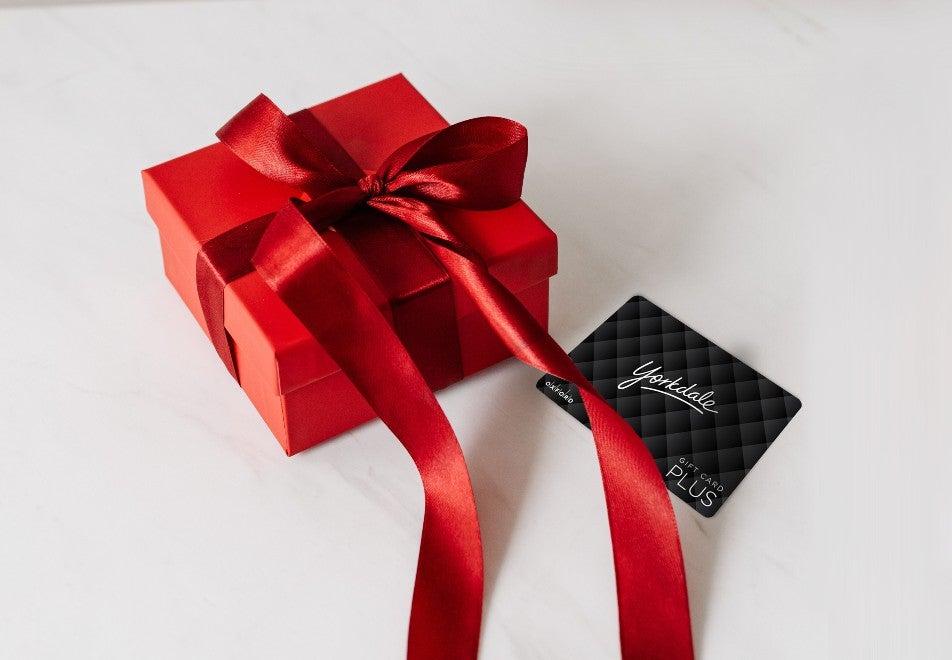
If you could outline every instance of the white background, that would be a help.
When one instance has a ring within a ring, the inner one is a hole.
[[[401,71],[452,121],[490,113],[526,123],[532,143],[524,197],[560,236],[561,269],[552,287],[552,334],[569,349],[633,293],[646,295],[804,400],[802,410],[717,516],[705,520],[677,500],[699,658],[946,658],[952,585],[948,516],[952,491],[948,396],[952,237],[952,4],[945,2],[521,2],[492,0],[469,7],[450,2],[145,2],[27,6],[0,0],[0,644],[1,658],[399,658],[404,646],[422,510],[422,492],[412,464],[382,425],[373,422],[291,460],[285,457],[163,276],[156,233],[143,205],[138,170],[209,143],[219,125],[261,90],[293,110]],[[585,429],[534,391],[535,373],[511,360],[439,394],[469,459],[482,524],[487,572],[482,658],[609,658],[618,656],[616,609],[607,523],[592,443]]]

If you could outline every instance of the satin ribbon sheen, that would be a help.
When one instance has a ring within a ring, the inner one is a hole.
[[[260,173],[300,191],[308,201],[292,200],[268,220],[257,219],[236,230],[260,239],[251,256],[245,246],[227,259],[226,273],[209,273],[211,261],[205,262],[203,308],[221,284],[253,267],[302,321],[406,448],[421,474],[425,499],[424,523],[409,625],[408,659],[477,657],[482,611],[483,567],[479,531],[471,486],[460,446],[430,387],[379,309],[340,261],[321,234],[362,204],[393,217],[417,231],[451,276],[454,285],[462,286],[514,356],[540,370],[578,385],[591,425],[603,482],[615,565],[622,657],[674,660],[693,658],[688,602],[679,537],[669,495],[653,459],[641,440],[578,370],[572,361],[513,295],[490,274],[480,256],[439,220],[440,204],[475,210],[499,209],[519,200],[527,154],[525,127],[508,119],[484,117],[461,122],[411,141],[394,152],[376,172],[360,176],[342,171],[277,107],[262,94],[217,132],[222,142]],[[208,325],[222,323],[205,315]]]

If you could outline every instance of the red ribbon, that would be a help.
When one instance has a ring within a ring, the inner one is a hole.
[[[489,273],[480,256],[440,221],[438,205],[480,210],[500,209],[519,200],[527,152],[526,128],[508,119],[486,117],[468,120],[413,140],[395,151],[374,174],[343,172],[268,98],[259,95],[217,134],[239,157],[266,176],[303,192],[310,201],[293,200],[271,218],[251,221],[242,231],[258,241],[250,263],[246,239],[221,270],[209,259],[199,274],[203,309],[215,311],[215,294],[226,282],[253,267],[308,328],[406,448],[421,474],[425,496],[425,514],[409,629],[408,658],[476,658],[482,610],[482,554],[472,489],[459,444],[430,387],[379,309],[340,262],[321,233],[362,204],[397,219],[418,233],[459,286],[463,287],[513,355],[529,365],[578,385],[591,425],[603,481],[613,546],[623,658],[691,659],[693,655],[685,577],[676,523],[667,490],[650,453],[632,429],[604,400],[563,351],[514,296]],[[216,343],[220,353],[230,350],[223,329]]]

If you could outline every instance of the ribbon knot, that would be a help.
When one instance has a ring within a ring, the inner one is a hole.
[[[366,199],[376,197],[386,192],[386,186],[380,177],[374,173],[369,173],[358,181],[358,186],[360,190],[364,195]]]

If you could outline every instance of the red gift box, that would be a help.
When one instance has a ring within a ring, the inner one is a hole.
[[[232,340],[234,358],[241,385],[287,453],[292,455],[375,417],[363,397],[327,353],[255,270],[229,283],[224,290],[224,325]],[[436,260],[421,251],[412,276],[393,272],[399,263],[385,263],[389,236],[378,234],[326,232],[343,261],[385,314],[433,387],[442,387],[509,357],[509,353],[461,287],[454,286]],[[275,211],[298,193],[256,172],[219,142],[143,171],[147,207],[159,230],[165,273],[208,335],[196,283],[196,257],[207,241],[250,220]],[[518,298],[544,328],[548,322],[548,280],[557,270],[556,236],[525,203],[494,211],[441,209],[441,219],[484,259],[491,273]],[[364,171],[373,172],[393,150],[411,140],[449,125],[401,74],[304,110],[323,127]],[[455,352],[460,370],[449,375],[438,367],[443,356]],[[438,317],[450,315],[449,325]]]

